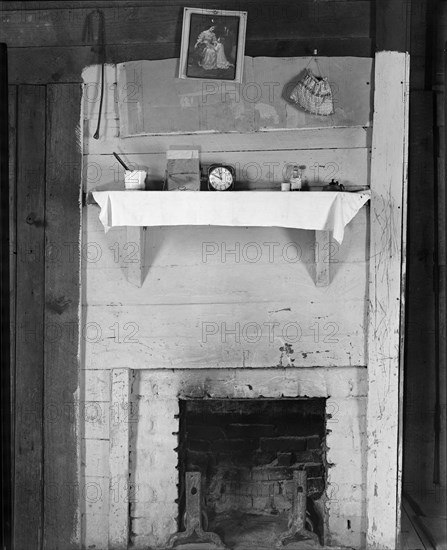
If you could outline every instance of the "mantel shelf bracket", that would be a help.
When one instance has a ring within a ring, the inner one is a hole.
[[[144,256],[147,227],[126,226],[127,237],[126,242],[134,245],[134,252],[132,255],[132,261],[127,264],[127,276],[128,282],[137,287],[141,287],[144,282],[145,273],[144,264]],[[315,233],[315,283],[316,287],[327,287],[330,283],[330,232],[317,230]]]

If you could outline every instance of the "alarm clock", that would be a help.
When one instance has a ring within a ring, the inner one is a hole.
[[[208,174],[207,178],[208,186],[208,190],[213,191],[222,191],[233,190],[235,182],[235,171],[233,167],[228,165],[218,164],[212,164],[208,169]]]

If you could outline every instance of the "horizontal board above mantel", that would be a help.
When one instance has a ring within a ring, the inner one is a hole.
[[[348,295],[339,295],[337,300],[303,302],[303,296],[290,296],[289,300],[252,303],[163,305],[88,306],[83,309],[85,313],[82,338],[85,345],[84,365],[86,369],[107,369],[124,367],[134,369],[183,368],[237,368],[361,366],[365,365],[365,301],[347,300],[348,296],[363,297],[366,281],[358,276],[350,281],[353,286]],[[326,294],[331,287],[312,290],[310,280],[308,297]]]
[[[90,119],[84,121],[84,135],[83,146],[85,155],[106,155],[113,151],[117,151],[121,154],[139,155],[149,153],[164,153],[172,147],[197,148],[201,153],[253,151],[273,150],[284,151],[319,149],[346,149],[371,148],[372,127],[318,128],[265,131],[253,133],[193,134],[154,136],[136,136],[124,139],[119,138],[119,120],[107,120],[108,131],[106,135],[98,140],[93,139],[97,124],[97,115],[92,115]],[[116,128],[114,133],[112,127]]]
[[[117,90],[121,137],[137,135],[206,132],[254,132],[264,129],[369,126],[372,118],[372,59],[351,57],[337,58],[318,57],[318,64],[314,58],[302,57],[274,58],[245,56],[243,79],[241,84],[215,80],[178,79],[178,58],[164,60],[127,62],[117,66]],[[327,78],[331,86],[334,100],[334,114],[326,117],[313,115],[298,107],[288,100],[291,91],[307,68]]]

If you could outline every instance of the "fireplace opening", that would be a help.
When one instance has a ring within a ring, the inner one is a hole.
[[[192,472],[201,474],[195,480],[200,480],[200,518],[204,530],[217,533],[224,543],[233,547],[239,543],[253,544],[253,548],[274,548],[281,535],[288,531],[296,513],[296,494],[304,489],[296,483],[305,475],[306,498],[301,501],[305,511],[304,530],[316,540],[323,541],[323,518],[326,471],[325,445],[326,423],[325,419],[326,399],[322,398],[278,399],[180,399],[179,440],[179,532],[187,529],[188,517],[186,491],[192,491],[185,478]]]

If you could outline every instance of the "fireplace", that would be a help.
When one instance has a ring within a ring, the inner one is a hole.
[[[321,398],[275,399],[180,400],[179,439],[179,530],[184,530],[185,504],[185,472],[200,472],[202,481],[202,498],[203,515],[209,530],[218,533],[224,542],[233,546],[242,540],[252,542],[255,548],[265,543],[268,536],[272,537],[271,545],[284,532],[293,513],[294,471],[303,469],[306,473],[307,485],[306,528],[323,540],[326,459],[325,454],[326,399]]]
[[[185,532],[186,492],[185,481],[187,473],[200,474],[201,514],[205,531],[216,533],[228,547],[263,548],[255,541],[283,534],[291,516],[296,472],[305,472],[307,481],[305,529],[314,542],[305,548],[363,548],[365,543],[366,425],[365,369],[351,368],[279,369],[220,369],[142,370],[135,372],[131,384],[132,418],[129,439],[130,446],[129,467],[131,490],[129,513],[131,541],[134,548],[163,549],[174,533]]]

